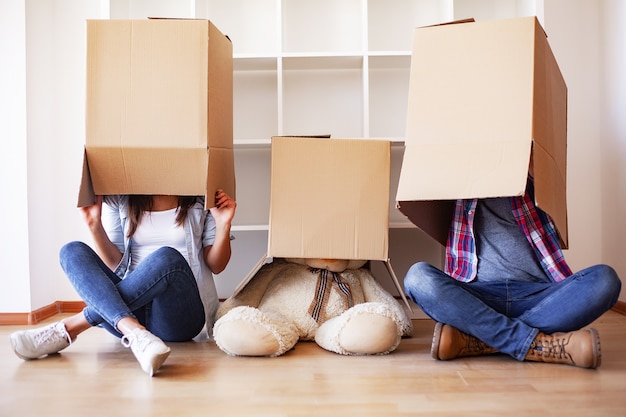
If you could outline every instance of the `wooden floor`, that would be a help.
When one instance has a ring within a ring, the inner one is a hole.
[[[44,417],[49,416],[273,416],[464,416],[626,416],[626,317],[610,311],[594,323],[602,338],[603,364],[598,370],[586,370],[568,366],[515,361],[503,355],[441,362],[432,360],[429,353],[433,322],[427,319],[415,320],[414,337],[403,340],[399,348],[390,355],[370,357],[341,356],[323,350],[311,342],[299,343],[294,350],[279,358],[236,358],[225,355],[211,342],[170,344],[173,354],[153,379],[143,373],[129,350],[122,347],[117,339],[100,329],[91,329],[61,354],[34,361],[21,361],[11,350],[7,335],[24,326],[0,326],[0,389],[0,416]]]

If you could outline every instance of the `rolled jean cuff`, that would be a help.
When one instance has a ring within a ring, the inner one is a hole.
[[[99,320],[94,319],[89,312],[89,308],[88,306],[83,309],[83,314],[86,320],[92,327],[96,327],[105,322],[101,316],[97,316]],[[117,327],[117,323],[122,319],[127,318],[131,318],[137,320],[136,316],[130,312],[125,314],[121,314],[116,316],[112,319],[112,323],[107,323],[116,331],[121,334]]]
[[[529,349],[533,342],[539,332],[539,330],[535,328],[534,327],[531,331],[531,332],[527,338],[525,340],[522,346],[518,350],[514,356],[516,360],[520,361],[524,361]]]

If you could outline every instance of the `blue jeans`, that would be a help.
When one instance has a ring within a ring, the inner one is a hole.
[[[122,336],[116,326],[120,319],[128,317],[135,318],[151,332],[165,341],[177,342],[190,340],[202,330],[205,320],[204,309],[194,276],[186,260],[177,250],[167,247],[162,247],[151,254],[123,279],[114,273],[89,246],[81,242],[71,242],[62,247],[60,254],[61,265],[77,292],[86,304],[83,314],[90,325],[103,327],[118,337]]]
[[[433,320],[450,325],[467,334],[474,336],[490,346],[519,360],[523,360],[532,342],[538,333],[568,332],[579,329],[589,324],[606,312],[617,302],[621,287],[621,282],[615,271],[607,265],[596,265],[576,273],[559,283],[518,281],[514,280],[464,283],[456,280],[430,264],[422,262],[412,265],[405,278],[404,283],[406,294]]]

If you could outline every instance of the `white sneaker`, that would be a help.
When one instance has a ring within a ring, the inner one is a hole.
[[[140,364],[143,370],[151,376],[159,369],[170,353],[170,348],[160,339],[145,329],[135,329],[129,334],[122,337],[121,342],[126,347],[130,347],[133,353]]]
[[[36,359],[46,355],[56,353],[70,346],[72,342],[71,338],[62,322],[57,322],[40,328],[15,332],[10,335],[11,344],[16,355],[25,360]]]

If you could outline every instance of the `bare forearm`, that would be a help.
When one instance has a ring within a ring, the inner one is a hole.
[[[214,243],[211,247],[206,247],[204,253],[204,260],[206,264],[214,274],[218,274],[226,268],[231,256],[230,235],[231,223],[234,216],[237,204],[222,190],[218,190],[215,197],[215,207],[211,208],[210,210],[216,224],[216,235]]]
[[[106,265],[112,270],[114,270],[122,259],[122,254],[116,246],[110,240],[101,224],[97,225],[94,225],[89,228],[91,232],[96,251]]]
[[[113,270],[117,266],[121,259],[122,255],[119,250],[111,241],[105,230],[102,220],[102,196],[96,196],[96,200],[93,205],[80,208],[80,211],[91,234],[95,245],[95,250],[108,267]]]
[[[206,247],[204,251],[204,261],[211,271],[215,274],[222,272],[226,268],[231,256],[230,233],[230,225],[218,228],[214,243],[211,247]]]

